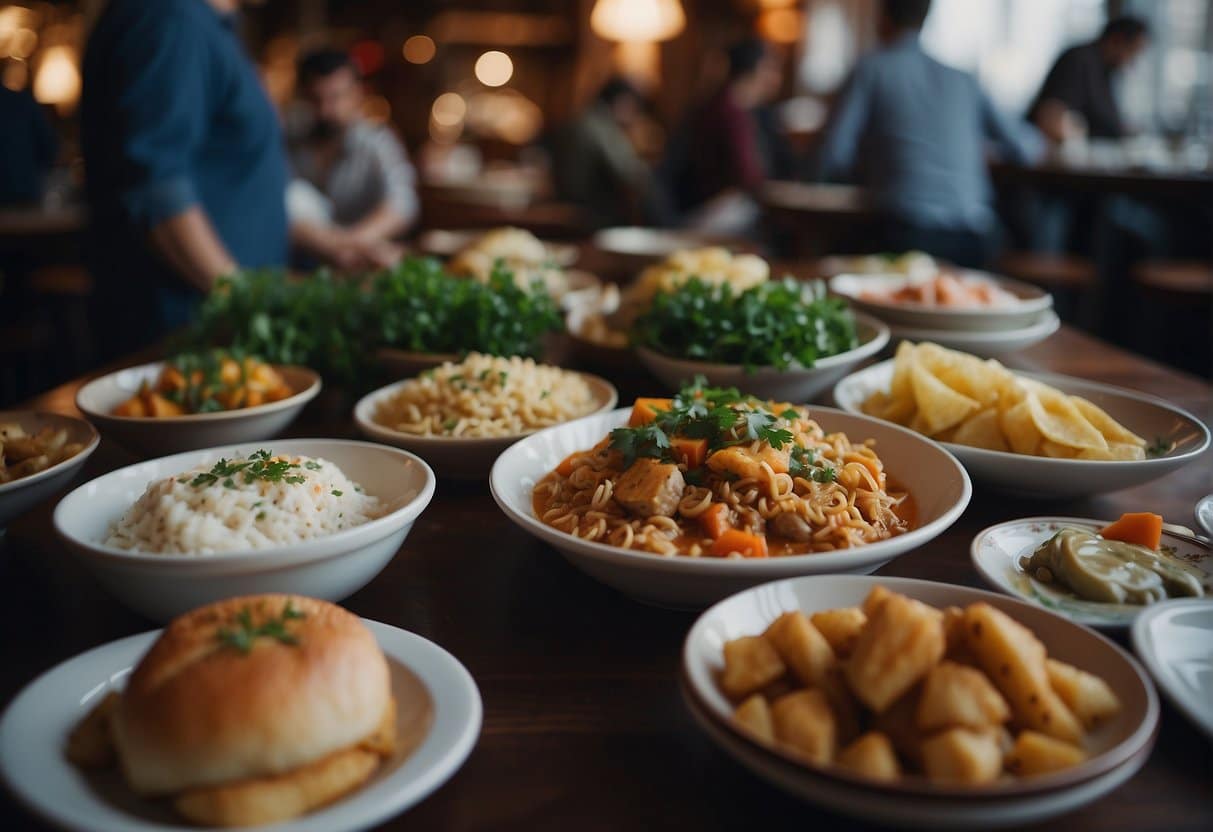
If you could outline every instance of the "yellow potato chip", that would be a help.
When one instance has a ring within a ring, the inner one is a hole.
[[[1074,448],[1107,450],[1107,442],[1099,431],[1086,420],[1066,395],[1051,388],[1030,391],[1025,400],[1034,423],[1042,436],[1056,443]]]
[[[1039,444],[1038,451],[1040,455],[1053,458],[1070,459],[1077,458],[1081,450],[1080,449],[1061,444],[1045,439]]]
[[[998,409],[990,407],[977,413],[957,427],[951,441],[963,445],[997,451],[1009,451],[1010,447],[1001,429]]]
[[[911,380],[911,367],[916,361],[914,345],[908,341],[902,341],[898,346],[894,359],[894,366],[890,389],[890,397],[894,400],[912,400],[914,396]]]
[[[1010,375],[999,365],[991,366],[985,361],[974,356],[944,348],[932,343],[923,343],[918,346],[916,353],[918,362],[924,366],[934,375],[954,390],[978,402],[982,407],[995,405],[999,399],[1000,385],[997,377],[1000,373]]]
[[[1145,459],[1145,449],[1140,445],[1129,443],[1109,442],[1108,449],[1104,451],[1097,449],[1083,449],[1078,454],[1078,458],[1096,460],[1140,460]]]
[[[999,423],[1005,437],[1013,452],[1023,454],[1035,454],[1042,437],[1032,418],[1027,399],[1035,394],[1028,394],[1021,402],[1000,412]]]
[[[1120,444],[1127,444],[1144,447],[1146,443],[1144,439],[1134,434],[1119,423],[1103,410],[1088,400],[1075,396],[1071,396],[1070,400],[1079,411],[1104,437],[1110,447],[1113,443]]]
[[[926,428],[927,435],[933,435],[957,424],[979,409],[978,402],[969,397],[957,392],[936,377],[921,364],[916,363],[911,366],[911,380],[918,409],[918,414]]]

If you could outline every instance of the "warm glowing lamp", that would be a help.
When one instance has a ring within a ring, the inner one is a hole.
[[[491,50],[483,53],[476,62],[474,68],[474,73],[477,79],[486,86],[493,87],[500,87],[509,81],[513,74],[513,62],[506,53],[496,50]]]
[[[685,15],[679,0],[597,0],[590,17],[591,27],[600,37],[618,42],[615,57],[616,67],[644,87],[653,87],[660,74],[660,54],[657,43],[677,36],[685,27]]]
[[[47,48],[43,53],[34,78],[33,92],[36,100],[42,103],[55,105],[61,112],[70,112],[79,99],[81,88],[81,80],[74,48],[67,45],[55,45]]]

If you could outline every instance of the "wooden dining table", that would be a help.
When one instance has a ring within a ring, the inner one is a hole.
[[[715,829],[792,830],[867,827],[789,796],[743,769],[700,732],[680,697],[678,678],[682,643],[696,613],[644,606],[602,585],[568,565],[557,552],[514,526],[496,507],[484,482],[439,482],[436,496],[394,559],[373,582],[343,602],[352,612],[421,634],[463,661],[479,685],[485,712],[480,739],[463,768],[427,799],[382,827],[403,830],[517,830]],[[37,675],[85,650],[155,626],[109,597],[57,539],[51,521],[53,498],[14,522],[0,541],[0,702],[6,703]],[[959,520],[938,538],[883,567],[878,574],[981,586],[970,561],[969,544],[982,528],[1012,518],[1041,514],[1112,518],[1127,510],[1156,511],[1175,523],[1191,525],[1196,500],[1213,490],[1213,455],[1209,454],[1171,476],[1131,490],[1074,500],[1036,501],[999,495],[977,485],[972,502]],[[1142,771],[1111,794],[1084,808],[1038,827],[1051,830],[1213,830],[1213,746],[1182,714],[1164,701],[1156,748]],[[1064,328],[1034,348],[1004,358],[1012,368],[1070,374],[1154,394],[1209,421],[1213,400],[1210,384]],[[293,436],[353,437],[349,397],[330,393],[310,406],[288,433]],[[105,438],[81,477],[87,479],[136,460]],[[71,413],[78,379],[27,402],[26,407]],[[638,369],[615,380],[624,403],[633,395],[658,392],[659,384]],[[36,820],[7,795],[0,806],[0,829],[39,828]]]

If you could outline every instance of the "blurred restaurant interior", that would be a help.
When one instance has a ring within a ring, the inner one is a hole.
[[[976,78],[995,129],[969,142],[960,117],[921,125],[948,111],[948,100],[887,102],[845,87],[858,60],[881,45],[878,0],[270,0],[214,0],[213,6],[239,7],[236,28],[277,111],[292,165],[287,196],[293,243],[289,263],[244,263],[359,272],[388,265],[407,252],[424,251],[427,231],[512,226],[583,246],[582,266],[609,280],[630,280],[649,237],[601,233],[613,228],[665,229],[763,254],[799,277],[823,275],[828,256],[923,250],[939,259],[1019,278],[1052,291],[1062,320],[1128,348],[1206,377],[1213,371],[1210,329],[1213,282],[1213,7],[1209,0],[934,0],[920,35],[925,53]],[[111,234],[86,186],[89,130],[100,148],[124,128],[98,104],[98,125],[88,126],[88,97],[108,95],[113,57],[98,47],[91,76],[84,55],[91,36],[113,52],[132,42],[107,15],[107,0],[0,3],[0,69],[4,127],[0,139],[0,402],[14,402],[115,357],[117,340],[132,348],[157,340],[169,324],[106,326],[141,285],[136,258],[117,263],[89,241]],[[352,208],[328,207],[325,129],[352,121],[393,131],[368,133],[367,158],[383,166],[381,235],[372,241],[334,225]],[[900,198],[916,210],[964,215],[963,198],[994,217],[959,229],[896,225]],[[1059,55],[1084,43],[1098,51],[1099,70],[1061,66]],[[922,153],[916,181],[888,184],[888,167]],[[859,107],[875,107],[888,124],[864,138],[854,124]],[[934,170],[942,154],[980,158],[983,172]],[[193,88],[174,92],[188,104]]]

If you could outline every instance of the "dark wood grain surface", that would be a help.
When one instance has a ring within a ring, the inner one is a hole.
[[[677,679],[680,645],[695,616],[638,604],[580,574],[551,549],[516,529],[497,509],[484,485],[441,482],[433,502],[387,570],[344,604],[359,614],[411,630],[437,642],[465,663],[480,687],[486,711],[482,734],[466,765],[438,792],[385,827],[404,830],[541,829],[798,829],[853,823],[797,801],[757,779],[719,751],[697,730],[679,698]],[[5,703],[38,674],[86,649],[152,627],[105,595],[55,538],[50,519],[53,499],[12,524],[0,545],[0,701]],[[1213,747],[1174,709],[1164,704],[1159,742],[1145,769],[1109,797],[1040,828],[1059,830],[1213,829]],[[978,586],[969,558],[969,543],[979,530],[1000,520],[1041,513],[1115,518],[1124,510],[1158,510],[1171,521],[1191,526],[1195,501],[1213,490],[1213,466],[1209,455],[1171,476],[1131,491],[1072,501],[1031,502],[983,493],[979,486],[966,514],[941,537],[887,565],[880,573]],[[1065,373],[1153,393],[1209,420],[1213,401],[1210,385],[1064,329],[1046,342],[1007,360],[1014,367]],[[346,405],[331,398],[315,404],[290,431],[292,435],[353,436]],[[104,440],[83,474],[89,478],[135,460]],[[0,829],[37,828],[35,821],[6,796],[0,798]],[[31,406],[72,413],[75,382],[41,396]],[[640,375],[618,379],[622,398],[658,390],[657,382]]]

